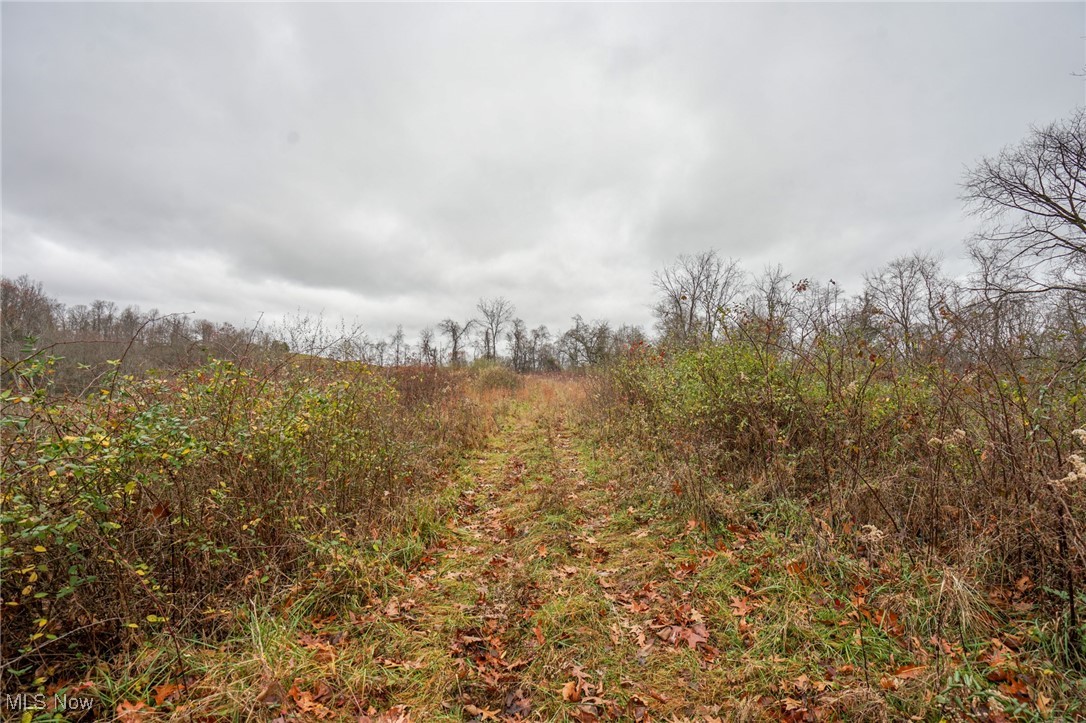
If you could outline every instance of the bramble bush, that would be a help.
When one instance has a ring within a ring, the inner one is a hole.
[[[596,414],[605,436],[653,478],[662,496],[709,520],[734,514],[737,499],[762,500],[784,497],[804,499],[837,530],[859,530],[869,525],[923,556],[967,566],[994,583],[1010,584],[1026,575],[1026,583],[1068,606],[1067,640],[1079,645],[1078,616],[1072,601],[1083,603],[1081,579],[1086,572],[1082,531],[1086,526],[1086,478],[1080,472],[1084,442],[1082,401],[1086,398],[1086,364],[1061,362],[1059,353],[992,356],[905,355],[856,335],[822,335],[806,345],[770,341],[736,323],[718,340],[694,345],[638,349],[596,376]]]
[[[152,631],[213,633],[218,614],[235,600],[263,594],[299,575],[328,538],[363,546],[401,502],[429,485],[461,450],[477,441],[482,429],[462,372],[420,367],[385,370],[358,363],[296,357],[256,366],[218,360],[172,376],[137,378],[122,374],[118,363],[93,392],[79,399],[55,394],[51,385],[58,359],[30,356],[7,372],[14,381],[0,395],[0,443],[3,449],[2,578],[4,678],[24,682],[57,674],[55,669],[115,652]]]

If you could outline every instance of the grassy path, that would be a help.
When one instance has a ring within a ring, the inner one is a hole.
[[[166,709],[176,694],[175,716],[225,714],[240,719],[418,721],[459,720],[658,720],[675,716],[711,720],[733,681],[718,649],[709,644],[720,605],[707,609],[693,572],[716,555],[710,550],[691,553],[692,529],[655,512],[649,503],[630,504],[631,492],[604,475],[574,427],[573,407],[584,390],[574,382],[539,381],[520,393],[490,440],[433,499],[423,504],[401,534],[356,552],[344,545],[340,562],[299,585],[291,596],[263,609],[256,606],[244,624],[248,634],[198,656],[187,696],[161,686]]]
[[[539,386],[455,487],[457,498],[448,534],[425,556],[432,566],[422,573],[426,582],[396,602],[411,606],[419,635],[405,635],[404,656],[431,661],[423,675],[429,682],[410,707],[423,717],[527,717],[551,720],[593,720],[605,716],[648,720],[650,713],[711,713],[705,705],[712,696],[697,692],[730,683],[712,662],[706,622],[695,600],[696,582],[688,574],[700,563],[671,552],[682,532],[652,523],[653,511],[622,504],[618,483],[595,475],[592,462],[570,422],[570,403],[579,390],[574,384]]]
[[[988,609],[964,587],[914,576],[903,560],[881,554],[872,540],[863,555],[843,555],[830,532],[820,532],[793,507],[778,505],[754,522],[723,524],[713,535],[674,512],[657,509],[660,497],[625,482],[614,460],[596,459],[574,411],[585,390],[574,381],[533,380],[512,403],[489,441],[430,499],[419,505],[397,535],[366,543],[346,539],[330,551],[332,563],[273,604],[255,607],[239,621],[246,634],[192,657],[193,681],[186,692],[156,687],[166,717],[206,716],[248,720],[456,721],[471,720],[625,721],[740,720],[939,720],[958,691],[992,690],[994,704],[970,702],[977,719],[1004,720],[989,713],[1021,702],[1022,719],[1042,719],[1052,672],[1013,651],[1014,628],[1003,628],[1002,639],[969,644],[954,626]],[[958,688],[947,684],[948,670],[962,670]]]

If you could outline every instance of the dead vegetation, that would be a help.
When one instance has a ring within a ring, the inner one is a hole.
[[[1082,716],[1083,680],[1061,657],[1051,610],[1030,576],[997,584],[962,565],[912,558],[897,538],[875,526],[832,525],[814,509],[789,499],[739,495],[716,522],[677,512],[675,492],[644,484],[657,472],[631,437],[619,443],[585,409],[590,398],[585,379],[532,378],[514,392],[489,388],[474,398],[494,409],[492,434],[429,494],[409,500],[378,529],[360,530],[309,560],[294,576],[265,597],[238,598],[218,609],[215,639],[146,631],[130,649],[68,679],[43,677],[39,690],[94,696],[97,714],[124,720],[284,720],[421,721],[455,720],[690,721],[739,720],[1044,720]]]

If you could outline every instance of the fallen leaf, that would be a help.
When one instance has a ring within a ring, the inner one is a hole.
[[[150,711],[149,707],[144,701],[139,701],[134,703],[129,701],[123,701],[116,707],[117,720],[121,723],[140,723]]]
[[[732,598],[731,603],[731,607],[735,616],[740,617],[744,617],[750,614],[754,609],[750,602],[750,598],[740,598],[737,596]]]
[[[273,680],[258,695],[256,699],[257,703],[273,707],[280,706],[286,701],[287,696],[287,692],[279,681]]]
[[[904,666],[893,672],[893,675],[898,678],[905,679],[915,679],[928,667],[924,665],[915,665],[913,666]]]
[[[182,689],[182,686],[174,683],[166,683],[155,688],[154,692],[155,706],[161,706],[167,700],[177,692]]]
[[[489,710],[478,707],[472,704],[466,704],[463,709],[471,715],[480,717],[483,720],[498,720],[498,715],[500,711],[496,710]]]
[[[527,692],[522,688],[518,687],[509,691],[506,697],[504,709],[503,713],[507,716],[512,716],[516,719],[527,717],[531,712],[531,699]]]
[[[899,679],[887,676],[883,676],[880,681],[880,687],[884,690],[897,690],[901,684],[901,680]]]

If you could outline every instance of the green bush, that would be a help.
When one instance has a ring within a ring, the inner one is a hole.
[[[400,503],[429,482],[478,433],[473,405],[463,397],[461,378],[435,369],[424,383],[363,365],[312,360],[257,369],[218,360],[175,377],[138,379],[113,373],[85,398],[54,398],[49,383],[55,359],[21,364],[18,384],[0,393],[4,488],[0,547],[3,581],[5,677],[26,675],[43,665],[61,664],[78,655],[114,651],[147,628],[195,629],[215,619],[215,611],[238,596],[251,596],[299,573],[324,538],[359,539]],[[404,401],[399,386],[410,387],[411,400]]]
[[[522,385],[522,378],[510,368],[498,362],[478,361],[473,364],[470,369],[475,386],[480,391],[497,390],[514,391]]]
[[[1012,373],[993,364],[986,367],[885,358],[862,341],[835,338],[792,349],[758,344],[736,331],[722,342],[689,348],[644,350],[600,373],[600,416],[619,445],[640,445],[655,468],[661,494],[680,505],[693,504],[705,515],[721,514],[736,490],[764,498],[785,496],[805,499],[837,525],[874,525],[908,545],[948,558],[985,562],[1061,587],[1066,567],[1077,565],[1068,551],[1067,531],[1086,524],[1081,482],[1054,484],[1070,472],[1071,455],[1081,448],[1071,432],[1082,425],[1083,363],[1072,369],[1052,359],[1034,358]]]

